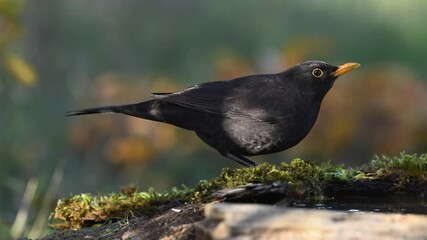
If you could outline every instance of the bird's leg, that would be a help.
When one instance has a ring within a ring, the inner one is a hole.
[[[228,153],[227,153],[223,155],[230,159],[246,167],[252,167],[257,165],[258,164],[252,161],[247,158],[243,157],[244,156]]]

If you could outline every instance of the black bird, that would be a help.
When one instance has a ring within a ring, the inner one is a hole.
[[[279,152],[294,146],[304,138],[312,128],[317,118],[322,100],[333,85],[337,77],[359,67],[359,63],[347,63],[337,67],[321,61],[308,61],[296,65],[282,72],[275,74],[265,74],[246,76],[227,81],[217,81],[198,84],[182,91],[171,93],[153,93],[153,99],[134,104],[99,107],[67,112],[67,116],[112,112],[124,114],[140,118],[171,124],[181,128],[194,131],[204,142],[215,149],[221,154],[245,166],[253,166],[257,164],[243,156],[249,156]]]

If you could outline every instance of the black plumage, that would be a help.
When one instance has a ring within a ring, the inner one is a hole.
[[[245,166],[253,166],[257,163],[243,157],[277,152],[285,150],[299,143],[311,130],[317,118],[322,100],[333,85],[337,77],[360,66],[356,63],[348,63],[337,67],[321,61],[307,61],[294,66],[280,73],[274,74],[266,74],[246,76],[227,81],[218,81],[199,84],[178,92],[170,93],[153,93],[153,99],[134,104],[100,107],[67,112],[67,116],[110,112],[119,113],[150,120],[168,123],[185,129],[194,131],[205,143],[214,148],[223,155]]]

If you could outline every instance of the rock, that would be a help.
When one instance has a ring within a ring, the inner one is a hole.
[[[401,214],[396,214],[357,212],[332,211],[313,209],[306,209],[284,208],[267,205],[255,204],[236,204],[223,203],[219,204],[213,204],[205,206],[205,220],[196,224],[196,239],[216,240],[223,239],[239,240],[254,239],[287,239],[310,240],[315,239],[340,240],[377,239],[375,240],[390,239],[410,239],[415,240],[420,239],[427,240],[427,216],[409,214],[405,215]]]

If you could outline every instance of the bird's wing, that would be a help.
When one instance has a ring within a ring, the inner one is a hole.
[[[220,81],[218,82],[213,82],[205,83],[191,87],[182,91],[173,93],[153,93],[153,97],[157,100],[174,104],[198,111],[233,119],[241,119],[274,123],[278,121],[278,114],[269,114],[263,107],[253,107],[244,102],[250,97],[257,97],[252,95],[252,91],[258,86],[247,86],[247,84],[237,84],[230,81]]]
[[[233,108],[233,106],[225,103],[234,97],[229,97],[226,92],[231,90],[227,86],[227,82],[209,82],[191,87],[182,91],[173,93],[153,93],[153,97],[158,100],[174,104],[198,111],[229,118],[247,118],[251,119],[251,116]]]

